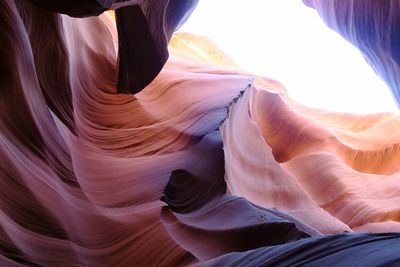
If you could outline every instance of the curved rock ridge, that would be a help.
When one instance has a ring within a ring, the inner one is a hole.
[[[30,1],[42,10],[37,10],[29,5],[26,1],[16,1],[16,3],[21,2],[23,14],[39,13],[43,10],[50,10],[75,17],[80,17],[97,16],[107,10],[116,9],[115,13],[118,35],[118,46],[117,91],[120,93],[138,93],[155,78],[162,68],[168,58],[168,54],[167,45],[173,33],[189,16],[197,4],[199,0],[167,0],[163,1],[155,0],[82,0],[76,1],[64,0],[60,1],[46,0],[32,0]],[[53,21],[51,25],[55,28],[57,28],[59,21]],[[56,20],[58,15],[53,14]]]
[[[230,253],[202,263],[196,264],[193,266],[397,266],[400,262],[398,255],[400,248],[398,245],[399,234],[374,234],[372,235],[356,233],[357,234],[344,234],[328,235],[320,237],[300,240],[288,244],[270,247],[264,247],[240,253]]]
[[[78,1],[33,1],[37,6],[26,0],[5,0],[0,2],[0,266],[187,266],[193,264],[212,266],[324,265],[345,264],[395,265],[399,263],[399,235],[379,232],[400,232],[399,197],[399,118],[393,114],[357,115],[330,113],[301,106],[291,101],[282,84],[269,78],[255,76],[243,71],[210,41],[202,37],[179,33],[173,38],[170,48],[171,56],[167,62],[167,45],[172,33],[192,10],[197,1],[82,1],[78,7]],[[91,16],[116,7],[117,22],[107,13]],[[367,231],[381,234],[347,233],[343,231]],[[54,10],[67,14],[83,18],[60,15]]]
[[[208,69],[202,66],[171,62],[146,90],[136,95],[116,95],[117,59],[111,32],[101,18],[96,17],[77,19],[48,12],[31,6],[28,1],[0,1],[1,63],[0,172],[1,177],[0,218],[0,265],[79,266],[180,266],[191,262],[195,259],[171,239],[160,221],[160,212],[163,205],[159,200],[173,170],[197,168],[199,173],[207,174],[207,164],[202,167],[198,164],[205,156],[195,147],[203,137],[216,130],[226,115],[228,105],[249,83],[249,77],[235,75],[223,70]]]
[[[118,81],[117,88],[119,93],[135,93],[139,92],[155,78],[162,68],[168,58],[168,53],[167,46],[174,31],[185,21],[197,4],[198,0],[169,0],[165,1],[153,0],[141,0],[138,4],[125,6],[116,10],[116,20],[118,32],[119,53],[118,62]]]
[[[367,61],[381,78],[388,84],[399,107],[400,105],[400,41],[398,37],[400,33],[400,2],[396,0],[375,1],[363,0],[335,0],[331,1],[317,0],[302,0],[305,4],[315,9],[325,22],[327,26],[336,31],[359,49]]]
[[[400,126],[398,117],[388,114],[365,116],[346,114],[323,113],[294,104],[282,94],[252,85],[231,109],[228,118],[221,128],[225,153],[226,179],[230,193],[244,197],[260,206],[282,210],[289,213],[323,233],[331,233],[361,229],[365,231],[400,231],[400,216],[398,206],[400,188],[399,177],[399,152],[397,148],[400,140],[400,136],[394,135],[390,138],[383,140],[382,134]],[[376,144],[370,144],[371,148],[364,150],[368,141]]]

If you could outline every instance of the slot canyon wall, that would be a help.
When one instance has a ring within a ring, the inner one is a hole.
[[[196,7],[197,1],[165,0],[97,1],[1,0],[0,8],[0,266],[234,266],[359,265],[380,266],[400,263],[400,117],[387,113],[364,115],[329,112],[305,107],[291,100],[282,84],[270,78],[256,76],[241,69],[207,38],[183,33],[172,35]],[[329,1],[303,1],[318,12],[328,25],[359,48],[369,63],[388,84],[399,104],[398,75],[398,1],[341,0]],[[104,12],[114,8],[116,13]]]

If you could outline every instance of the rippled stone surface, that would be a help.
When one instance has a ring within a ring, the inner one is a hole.
[[[172,37],[168,53],[167,45],[174,31],[196,5],[195,1],[47,1],[3,0],[0,6],[0,266],[186,266],[190,264],[222,266],[364,264],[379,265],[399,263],[399,235],[382,232],[400,232],[399,198],[400,194],[399,117],[392,114],[359,115],[331,113],[304,107],[290,100],[283,85],[272,79],[255,76],[242,70],[207,38],[180,33]],[[109,8],[117,8],[115,20],[110,13],[94,16]],[[374,232],[379,234],[352,233],[357,232]]]

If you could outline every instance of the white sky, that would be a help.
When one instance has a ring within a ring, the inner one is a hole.
[[[187,22],[180,30],[197,34],[205,35],[210,39],[244,69],[254,73],[278,80],[285,85],[292,99],[298,102],[312,107],[323,108],[327,110],[360,113],[369,113],[386,111],[400,113],[388,88],[366,63],[359,51],[337,34],[326,27],[315,11],[305,6],[301,0],[200,0],[197,8]]]

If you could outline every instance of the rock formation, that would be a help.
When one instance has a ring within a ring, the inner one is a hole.
[[[185,266],[192,264],[201,266],[334,265],[387,265],[400,263],[400,234],[387,232],[400,232],[400,184],[399,117],[392,114],[359,115],[331,113],[300,106],[289,98],[283,85],[272,79],[255,76],[242,70],[228,57],[204,37],[182,34],[172,37],[169,60],[167,46],[174,30],[187,18],[197,1],[166,0],[118,1],[91,1],[2,0],[0,7],[0,266]],[[359,48],[368,56],[381,75],[393,86],[396,68],[380,69],[376,62],[394,59],[394,52],[387,51],[387,57]],[[321,13],[324,9],[323,1],[310,1]],[[104,10],[116,8],[115,18]],[[381,38],[394,37],[393,29]]]
[[[328,27],[338,32],[344,38],[356,46],[361,52],[367,61],[375,71],[389,86],[398,105],[400,102],[400,78],[399,74],[400,68],[400,41],[398,37],[400,32],[399,24],[400,22],[400,2],[395,0],[376,1],[360,0],[335,0],[331,1],[317,0],[302,0],[306,5],[315,8]]]

